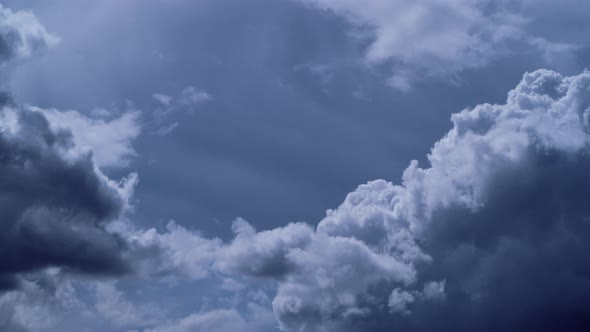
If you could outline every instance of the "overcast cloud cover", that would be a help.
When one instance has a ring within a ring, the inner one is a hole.
[[[590,228],[590,82],[586,14],[590,8],[584,1],[429,1],[375,0],[364,3],[346,0],[166,1],[88,2],[7,1],[0,6],[0,212],[3,229],[0,244],[0,331],[299,331],[587,331],[590,327],[590,263],[588,259]]]

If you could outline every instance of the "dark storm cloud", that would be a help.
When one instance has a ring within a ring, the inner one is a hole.
[[[14,106],[4,106],[2,110],[2,131],[0,135],[0,209],[3,230],[0,243],[0,275],[9,278],[23,272],[28,272],[52,266],[58,266],[89,273],[122,273],[126,268],[121,256],[124,245],[123,241],[105,231],[106,223],[120,216],[127,202],[118,185],[109,180],[96,169],[91,153],[81,153],[74,150],[74,142],[69,131],[55,132],[50,129],[49,123],[42,113]]]
[[[129,269],[122,256],[125,245],[124,241],[106,230],[107,224],[121,216],[127,205],[127,193],[120,185],[108,179],[97,167],[91,151],[78,146],[70,131],[53,128],[50,122],[41,110],[16,105],[4,91],[0,97],[0,223],[2,230],[0,237],[0,288],[7,289],[18,287],[19,274],[35,272],[48,267],[59,267],[77,272],[105,274],[122,273]],[[57,42],[57,38],[48,33],[32,13],[12,10],[0,6],[0,42],[2,63],[27,57]]]

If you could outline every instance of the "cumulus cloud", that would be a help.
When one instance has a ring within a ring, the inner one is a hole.
[[[375,250],[397,258],[416,274],[403,285],[377,284],[378,276],[385,280],[392,275],[375,270],[372,281],[351,294],[355,297],[373,295],[366,302],[385,300],[391,314],[377,305],[367,305],[364,314],[333,322],[341,310],[336,306],[306,306],[308,293],[317,294],[317,284],[306,281],[290,294],[290,300],[283,303],[281,290],[292,283],[293,273],[279,282],[279,291],[275,300],[275,314],[286,330],[356,327],[360,330],[378,330],[399,327],[407,331],[428,331],[434,328],[441,330],[515,329],[545,331],[566,325],[570,331],[588,328],[584,307],[590,300],[587,285],[589,266],[585,261],[590,211],[586,199],[590,187],[588,167],[590,96],[590,72],[568,78],[552,71],[540,70],[525,75],[519,85],[510,92],[505,105],[484,104],[452,115],[453,127],[433,148],[429,156],[430,167],[421,169],[415,161],[405,171],[401,186],[379,181],[360,186],[336,211],[330,211],[317,227],[317,233],[328,235],[330,239],[347,239],[361,241]],[[323,267],[331,267],[329,276],[339,278],[331,256],[317,261]],[[313,267],[306,271],[306,278],[312,279],[322,275],[322,268]],[[333,294],[344,288],[334,281],[326,283]],[[362,270],[358,262],[348,260],[352,271]],[[359,303],[351,302],[350,309],[363,310]],[[322,323],[312,327],[310,317]],[[379,286],[379,291],[370,288],[370,284]],[[441,326],[443,316],[447,323]]]
[[[590,178],[588,174],[590,141],[590,71],[569,78],[552,71],[541,70],[525,75],[516,88],[509,92],[506,103],[501,105],[483,104],[452,115],[453,127],[432,149],[428,157],[429,167],[421,168],[415,160],[405,171],[400,186],[380,179],[360,186],[335,210],[330,210],[316,228],[304,223],[294,223],[270,230],[258,231],[242,219],[234,223],[235,239],[226,243],[217,242],[203,252],[214,259],[203,264],[218,273],[274,282],[277,291],[272,306],[279,325],[284,331],[388,331],[394,329],[406,331],[450,331],[501,330],[548,331],[559,329],[582,331],[589,327],[586,308],[590,301],[590,266],[585,258],[588,251]],[[197,234],[187,235],[193,241],[205,241]]]
[[[119,183],[107,178],[95,165],[91,153],[74,150],[75,142],[69,131],[54,131],[46,117],[40,112],[15,106],[5,105],[0,111],[0,127],[1,209],[3,228],[0,255],[0,275],[3,280],[11,280],[19,273],[32,271],[53,266],[59,266],[82,272],[97,273],[120,273],[126,269],[120,254],[124,247],[122,240],[106,231],[106,225],[111,221],[119,218],[126,208],[135,176]],[[5,287],[13,287],[6,283]]]
[[[59,38],[49,33],[45,28],[38,20],[34,14],[24,11],[13,11],[0,5],[0,64],[15,59],[23,59],[29,57],[35,52],[42,50],[59,42]]]
[[[369,45],[366,51],[366,61],[370,64],[381,64],[388,63],[393,65],[393,74],[389,81],[392,86],[402,90],[410,89],[414,81],[422,77],[442,76],[451,78],[463,70],[481,67],[498,57],[510,51],[510,42],[516,42],[540,50],[548,60],[556,53],[570,52],[576,49],[574,45],[552,42],[540,36],[529,35],[526,31],[525,26],[529,18],[517,12],[518,3],[483,0],[438,1],[386,0],[358,1],[338,0],[296,0],[302,3],[335,13],[344,17],[363,32],[368,32]]]

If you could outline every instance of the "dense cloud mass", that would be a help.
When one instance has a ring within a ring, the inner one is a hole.
[[[590,324],[587,307],[590,303],[590,265],[587,260],[590,210],[587,200],[590,193],[588,145],[590,137],[590,72],[567,78],[546,69],[525,75],[503,105],[484,104],[452,115],[453,128],[433,148],[429,156],[430,168],[420,168],[415,161],[405,171],[401,186],[378,180],[361,186],[347,197],[341,206],[327,214],[315,230],[306,224],[296,223],[268,231],[257,232],[246,222],[239,220],[233,225],[237,235],[233,241],[217,249],[215,268],[221,272],[275,280],[278,287],[272,306],[282,329],[290,331],[339,331],[343,330],[376,331],[474,331],[520,330],[524,331],[587,330]]]
[[[121,217],[127,207],[135,179],[134,175],[119,183],[108,179],[98,168],[92,151],[80,143],[61,120],[61,125],[55,123],[56,111],[49,112],[37,108],[16,105],[7,93],[2,93],[0,100],[0,216],[3,229],[0,242],[0,287],[4,290],[18,288],[22,281],[20,275],[40,272],[46,268],[55,267],[78,273],[115,274],[126,272],[130,268],[124,260],[125,240],[107,230],[109,223]],[[0,63],[26,57],[57,42],[57,38],[49,34],[32,13],[14,12],[0,6]],[[88,128],[89,135],[94,131]]]
[[[122,240],[106,231],[107,222],[117,219],[122,213],[127,204],[129,186],[108,180],[95,166],[91,152],[74,150],[75,144],[70,133],[66,131],[53,132],[43,113],[6,104],[1,110],[0,155],[1,210],[3,228],[0,255],[0,274],[5,283],[3,287],[12,287],[13,277],[19,273],[35,271],[49,266],[59,266],[82,272],[101,273],[122,273],[126,268],[121,256],[124,245]]]

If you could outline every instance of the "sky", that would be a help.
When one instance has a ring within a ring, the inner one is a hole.
[[[365,0],[88,0],[0,0],[0,251],[0,331],[177,332],[202,331],[302,332],[361,331],[589,331],[590,265],[587,258],[590,232],[590,84],[589,3],[582,0]]]

